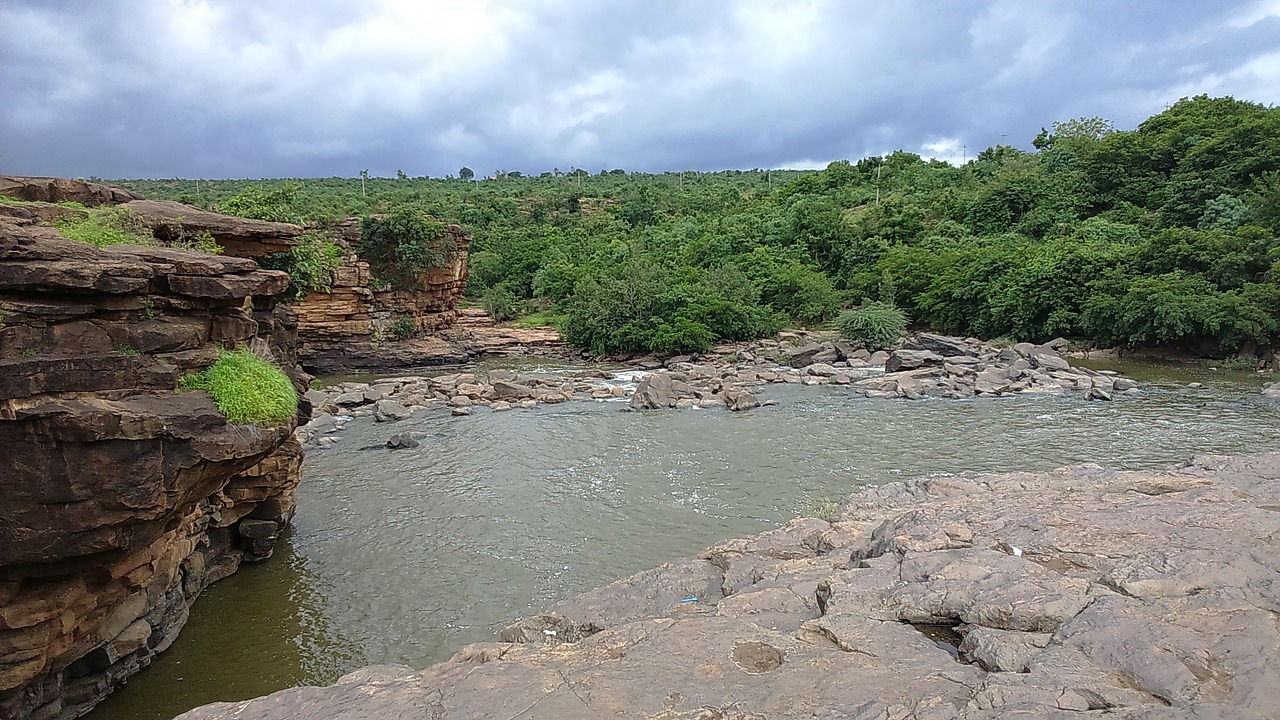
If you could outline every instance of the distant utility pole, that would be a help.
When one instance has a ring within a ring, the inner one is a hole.
[[[768,190],[771,194],[772,190],[771,170],[767,170],[766,173],[768,185]]]
[[[365,183],[368,176],[368,169],[364,170],[361,170],[360,173],[362,192],[362,196],[367,196]]]
[[[967,164],[967,143],[962,146],[962,165]]]

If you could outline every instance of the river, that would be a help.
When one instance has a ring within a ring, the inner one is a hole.
[[[446,659],[466,643],[493,640],[501,627],[567,596],[696,552],[718,540],[760,532],[860,488],[914,476],[1046,469],[1083,461],[1127,469],[1163,467],[1200,453],[1242,454],[1280,448],[1280,405],[1260,397],[1256,375],[1112,361],[1106,365],[1144,382],[1141,396],[1086,403],[1079,395],[908,401],[863,399],[837,387],[768,386],[760,396],[778,404],[739,414],[718,409],[635,413],[623,403],[580,401],[522,411],[453,417],[438,407],[392,425],[359,418],[343,430],[338,446],[308,452],[293,528],[267,563],[248,567],[204,592],[176,644],[89,715],[90,720],[164,719],[206,702],[249,698],[298,684],[325,684],[362,665],[392,663],[421,667]],[[427,434],[414,450],[363,449],[405,430]]]

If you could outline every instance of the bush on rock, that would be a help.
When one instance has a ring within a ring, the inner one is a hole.
[[[268,425],[287,421],[296,415],[299,398],[289,378],[275,366],[248,350],[224,351],[216,363],[201,372],[188,375],[179,382],[180,389],[199,389],[208,392],[223,415],[234,424]]]

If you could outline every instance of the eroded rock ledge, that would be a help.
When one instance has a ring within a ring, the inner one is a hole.
[[[285,273],[259,270],[254,261],[159,248],[118,246],[102,250],[71,241],[29,219],[0,217],[0,538],[0,717],[36,720],[78,717],[171,644],[187,619],[188,609],[205,586],[235,571],[241,561],[268,558],[280,529],[290,519],[302,456],[291,422],[265,428],[229,425],[204,391],[174,392],[180,374],[213,364],[220,346],[252,344],[265,346],[282,366],[292,372],[296,340],[293,314],[271,298],[288,284]]]
[[[798,519],[771,533],[712,546],[697,559],[665,565],[568,600],[502,631],[503,642],[467,646],[452,659],[419,672],[403,667],[368,667],[327,688],[294,688],[248,702],[204,706],[181,716],[182,720],[404,717],[445,718],[628,718],[726,720],[794,718],[1064,718],[1087,712],[1118,718],[1267,718],[1280,706],[1280,454],[1232,459],[1208,456],[1164,472],[1118,472],[1087,464],[1055,471],[975,478],[937,477],[892,484],[855,494],[831,520]]]

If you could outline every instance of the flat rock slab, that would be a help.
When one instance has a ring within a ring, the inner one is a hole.
[[[182,715],[183,720],[390,717],[457,718],[865,718],[1065,718],[1084,711],[1117,718],[1269,718],[1280,702],[1280,454],[1232,459],[1208,456],[1164,472],[1118,472],[1087,464],[1055,471],[975,478],[928,478],[874,488],[852,496],[832,522],[807,517],[757,537],[721,542],[693,560],[662,566],[569,600],[503,631],[504,642],[469,645],[450,660],[419,672],[401,667],[367,668],[324,688],[295,688],[251,701],[204,706]]]

